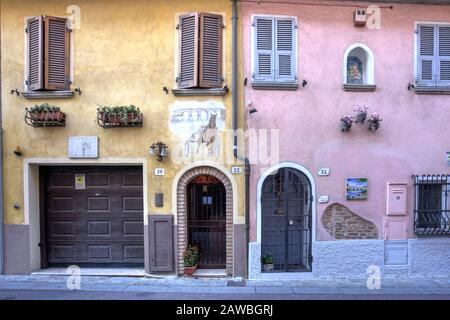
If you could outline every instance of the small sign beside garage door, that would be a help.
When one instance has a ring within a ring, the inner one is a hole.
[[[85,190],[86,188],[86,178],[85,174],[75,174],[75,189],[78,190]]]

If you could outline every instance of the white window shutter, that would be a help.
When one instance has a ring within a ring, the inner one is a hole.
[[[438,84],[440,86],[450,86],[450,26],[437,26],[438,33],[437,31],[438,39],[438,75],[439,73]]]
[[[275,78],[276,82],[294,82],[296,74],[295,53],[295,21],[292,19],[282,19],[280,18],[275,20],[275,32],[276,36],[275,51],[276,60],[275,61]]]
[[[435,54],[436,50],[435,45],[435,26],[425,25],[419,25],[418,47],[417,75],[418,85],[421,86],[436,86],[436,59]]]
[[[264,82],[274,82],[275,78],[274,69],[275,69],[274,52],[274,18],[263,18],[259,17],[255,19],[255,47],[254,80]]]

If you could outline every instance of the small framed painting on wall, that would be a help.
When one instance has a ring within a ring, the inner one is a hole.
[[[346,187],[346,192],[347,200],[366,200],[368,197],[368,179],[366,178],[347,178]]]

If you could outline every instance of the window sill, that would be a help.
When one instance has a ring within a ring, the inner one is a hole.
[[[275,83],[271,82],[267,83],[257,83],[253,82],[252,84],[252,88],[256,90],[289,90],[294,91],[298,89],[299,85],[296,83]]]
[[[376,85],[366,84],[343,84],[343,89],[344,91],[357,92],[372,92],[376,90]]]
[[[436,94],[449,95],[450,93],[450,87],[416,87],[415,86],[414,91],[416,94]]]
[[[228,88],[226,86],[223,88],[219,88],[207,89],[201,88],[179,89],[172,89],[172,91],[173,95],[178,96],[223,96],[228,92]]]
[[[27,99],[66,99],[71,98],[75,95],[73,91],[29,91],[27,92],[22,92],[23,97]]]

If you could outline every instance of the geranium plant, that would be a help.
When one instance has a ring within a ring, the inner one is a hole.
[[[355,110],[356,114],[356,119],[355,123],[364,123],[367,117],[367,112],[369,108],[364,105],[362,106],[358,105],[357,107],[359,107]]]
[[[142,115],[140,109],[134,105],[108,106],[103,106],[99,105],[98,112],[98,122],[100,126],[105,127],[123,127],[138,126],[142,126]]]
[[[380,124],[382,120],[377,112],[373,112],[368,120],[369,125],[368,129],[371,131],[376,131],[380,126]]]
[[[47,103],[43,104],[37,105],[29,108],[25,108],[25,122],[30,125],[35,127],[56,126],[65,126],[65,114],[61,111],[59,107],[51,105]]]
[[[343,132],[348,131],[349,131],[352,126],[353,122],[353,117],[348,115],[344,115],[341,119],[341,129]]]

